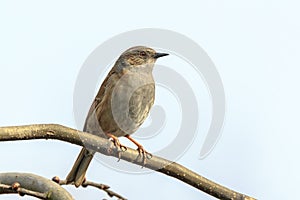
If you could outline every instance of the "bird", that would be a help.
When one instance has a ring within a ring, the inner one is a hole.
[[[122,150],[127,148],[120,143],[118,138],[123,136],[127,138],[137,146],[137,150],[144,155],[148,153],[141,144],[130,136],[140,127],[147,117],[152,106],[153,106],[155,97],[155,84],[152,72],[156,61],[159,58],[170,54],[164,53],[160,53],[149,47],[143,46],[135,46],[128,49],[121,54],[104,80],[90,108],[85,121],[83,131],[106,138],[111,139],[116,147]],[[95,152],[83,147],[66,179],[67,183],[73,183],[77,188],[84,183],[86,172]]]

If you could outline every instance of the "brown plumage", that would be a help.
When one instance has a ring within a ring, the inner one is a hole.
[[[111,70],[103,82],[98,93],[95,98],[91,106],[86,119],[84,127],[84,131],[104,137],[112,138],[115,144],[122,148],[123,146],[118,141],[117,137],[125,136],[126,137],[138,146],[138,150],[142,153],[147,153],[142,146],[129,136],[136,131],[145,120],[154,102],[155,94],[155,85],[152,72],[156,59],[160,57],[168,55],[164,53],[158,53],[154,50],[150,48],[142,46],[137,46],[127,50],[120,56]],[[67,177],[67,182],[74,182],[76,187],[80,186],[84,180],[86,171],[90,162],[92,159],[95,152],[87,149],[83,147],[73,167]]]

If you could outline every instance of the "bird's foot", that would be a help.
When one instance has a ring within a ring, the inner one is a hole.
[[[146,165],[146,161],[147,159],[151,159],[153,157],[152,154],[146,151],[143,146],[134,139],[129,135],[125,135],[125,137],[129,139],[131,141],[138,147],[137,149],[139,152],[139,157],[142,156],[143,156],[143,165],[142,167]]]
[[[145,150],[143,146],[139,145],[137,149],[139,152],[139,156],[142,156],[143,158],[143,165],[142,167],[146,165],[147,161],[147,159],[151,159],[153,156],[153,155]]]
[[[107,135],[112,142],[113,142],[115,147],[117,148],[118,154],[118,161],[120,161],[121,157],[121,153],[126,151],[127,149],[127,147],[121,144],[118,138],[115,136],[111,134],[107,134]]]

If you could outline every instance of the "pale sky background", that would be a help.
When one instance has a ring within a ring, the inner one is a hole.
[[[73,113],[73,94],[76,78],[83,63],[90,53],[103,42],[112,37],[123,32],[141,28],[159,28],[172,30],[185,35],[199,44],[207,53],[215,64],[223,81],[226,97],[226,118],[222,136],[212,153],[203,160],[199,160],[199,153],[209,121],[204,117],[209,115],[209,111],[204,111],[198,134],[189,150],[177,161],[206,177],[230,188],[260,199],[293,199],[298,188],[300,177],[300,165],[299,156],[300,148],[299,123],[300,103],[299,86],[299,63],[300,43],[299,4],[295,1],[239,1],[235,0],[219,1],[185,1],[181,3],[154,0],[146,2],[138,1],[69,1],[22,1],[6,0],[0,2],[0,87],[2,96],[0,103],[0,126],[4,126],[43,123],[56,123],[76,128]],[[1,158],[0,163],[0,172],[16,171],[21,172],[29,172],[51,178],[55,175],[65,178],[79,152],[79,147],[64,142],[35,140],[37,141],[5,142],[0,143]],[[111,189],[130,199],[215,199],[177,180],[158,173],[134,175],[115,171],[96,162],[92,162],[87,175],[90,180],[110,185]],[[78,189],[67,187],[76,199],[93,199],[110,198],[103,192],[92,188]],[[210,102],[206,98],[199,107],[206,108],[210,106]],[[16,199],[17,196],[5,196],[1,195],[0,199]],[[174,61],[170,58],[160,62],[165,64]],[[165,144],[169,141],[159,140],[155,144]],[[147,142],[145,146],[151,152],[151,143]],[[19,199],[32,199],[27,196]],[[163,102],[163,97],[158,97]]]

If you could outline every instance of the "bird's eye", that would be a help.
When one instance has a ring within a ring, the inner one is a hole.
[[[140,55],[144,57],[145,55],[146,57],[146,53],[143,51],[139,53],[141,54]]]

